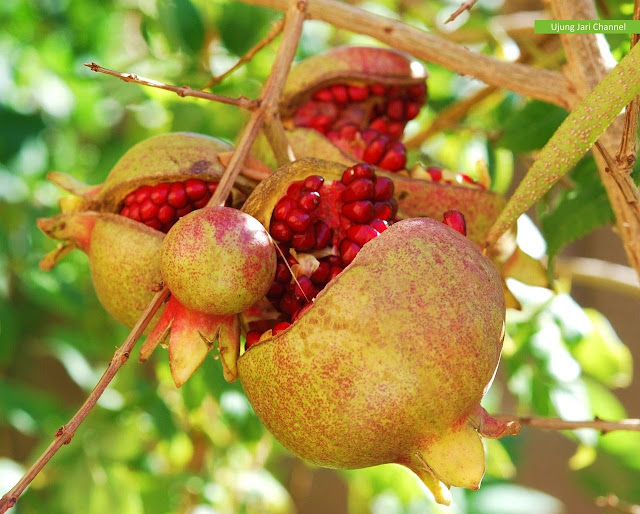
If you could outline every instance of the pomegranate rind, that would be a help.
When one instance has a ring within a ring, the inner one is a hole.
[[[165,236],[162,246],[161,268],[164,281],[173,295],[188,308],[209,314],[226,315],[239,313],[249,308],[266,295],[274,280],[277,260],[275,246],[263,225],[247,213],[227,207],[208,207],[191,212],[179,220]]]
[[[236,363],[240,347],[240,329],[237,315],[214,315],[202,313],[185,307],[172,295],[161,317],[155,325],[141,349],[139,361],[144,363],[159,344],[168,343],[170,368],[172,377],[176,386],[180,387],[189,379],[202,363],[217,339],[219,346],[219,350],[223,363],[223,373],[226,380],[232,383],[237,377],[237,370]]]
[[[112,212],[116,210],[126,195],[144,185],[152,186],[164,182],[178,182],[191,178],[206,181],[219,181],[225,170],[217,155],[229,152],[234,148],[229,144],[213,137],[195,133],[178,132],[158,135],[144,140],[130,148],[113,167],[101,188],[100,195],[103,210]],[[236,181],[236,186],[248,192],[253,188],[254,183],[241,176]]]
[[[290,115],[300,103],[311,97],[319,89],[333,83],[360,83],[364,84],[379,83],[386,85],[402,85],[423,84],[427,77],[426,69],[419,62],[402,52],[385,48],[344,46],[334,48],[303,60],[293,66],[286,83],[280,103],[281,111],[284,116]]]
[[[117,320],[125,326],[132,327],[152,299],[158,286],[163,282],[160,270],[160,256],[163,234],[140,223],[115,214],[100,213],[97,217],[91,236],[89,255],[90,268],[95,291],[104,308]]]
[[[499,359],[504,333],[505,304],[500,275],[489,259],[467,238],[436,220],[422,218],[400,221],[364,246],[352,263],[323,289],[312,305],[292,326],[272,338],[264,338],[241,356],[238,362],[239,378],[257,415],[285,448],[318,465],[339,468],[358,468],[393,462],[415,469],[422,458],[436,480],[429,485],[425,468],[417,471],[443,503],[448,501],[439,484],[478,487],[484,471],[484,457],[477,433],[467,426],[495,372]],[[455,449],[460,446],[470,452],[467,456]],[[456,463],[449,464],[445,455],[452,455]]]

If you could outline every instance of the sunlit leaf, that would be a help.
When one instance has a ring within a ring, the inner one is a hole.
[[[571,349],[572,353],[581,365],[583,370],[609,387],[626,387],[631,383],[633,371],[633,362],[631,352],[618,337],[607,319],[600,313],[592,309],[584,309],[591,322],[592,329]]]

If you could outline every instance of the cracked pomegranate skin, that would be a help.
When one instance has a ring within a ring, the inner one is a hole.
[[[436,220],[422,218],[400,221],[364,246],[353,262],[320,293],[313,304],[289,329],[256,344],[238,360],[239,375],[247,396],[259,418],[283,445],[306,460],[326,467],[357,468],[397,462],[414,470],[434,491],[433,483],[477,488],[484,472],[484,459],[480,437],[470,422],[498,366],[503,337],[505,309],[501,280],[495,267],[470,240]]]

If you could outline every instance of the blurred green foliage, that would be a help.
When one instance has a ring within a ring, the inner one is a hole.
[[[234,141],[247,115],[225,105],[190,99],[92,74],[82,63],[91,62],[177,84],[201,87],[213,75],[224,71],[265,34],[280,13],[227,0],[5,0],[0,5],[0,352],[0,490],[8,490],[80,404],[127,333],[105,314],[93,293],[86,256],[75,251],[49,273],[38,269],[38,260],[54,246],[35,227],[35,218],[55,214],[60,191],[46,181],[46,172],[58,169],[92,185],[101,182],[118,158],[133,144],[152,135],[169,131],[195,131]],[[14,509],[20,513],[291,513],[300,496],[299,467],[260,425],[238,384],[224,383],[218,362],[210,358],[181,390],[175,390],[162,353],[149,364],[127,364],[72,440],[46,467]],[[631,354],[600,313],[580,308],[569,295],[515,285],[524,310],[510,313],[501,374],[486,400],[487,408],[499,411],[503,396],[512,395],[517,413],[580,419],[596,416],[615,419],[627,414],[610,389],[629,385],[632,367]],[[515,484],[527,435],[502,441],[488,441],[487,476],[480,492],[454,491],[453,509],[438,508],[412,475],[396,465],[339,473],[339,479],[347,486],[349,512],[401,513],[442,512],[478,513],[561,512],[562,501]],[[519,156],[540,148],[567,114],[558,108],[501,91],[473,109],[460,125],[427,141],[410,158],[475,173],[477,160],[487,161],[496,192],[506,192]],[[591,430],[566,435],[575,441],[576,453],[568,463],[554,462],[549,465],[570,466],[586,498],[613,491],[630,501],[640,501],[637,477],[640,472],[640,436],[622,432],[600,436]],[[550,255],[613,217],[591,161],[587,159],[571,174],[577,188],[560,192],[544,204],[542,226]],[[427,126],[441,110],[481,87],[476,81],[430,65],[430,103],[409,127],[410,135]],[[454,25],[474,36],[475,49],[499,56],[512,56],[518,42],[488,30],[490,19],[501,12],[501,2],[480,0],[470,16],[465,13]],[[458,2],[381,0],[364,4],[367,8],[439,32],[450,30],[442,24]],[[213,90],[223,95],[256,97],[272,66],[274,43]],[[378,44],[370,38],[336,30],[312,20],[306,24],[298,54],[299,59],[339,44]],[[626,37],[610,36],[613,54],[619,59],[629,48]],[[633,1],[612,5],[611,19],[629,17]],[[569,231],[558,219],[573,219]]]

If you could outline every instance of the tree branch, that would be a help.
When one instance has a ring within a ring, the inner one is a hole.
[[[250,111],[256,109],[260,102],[245,97],[233,98],[193,89],[187,86],[176,86],[143,77],[130,73],[124,73],[108,69],[101,66],[94,62],[91,63],[85,63],[84,65],[93,71],[117,77],[126,82],[131,82],[150,87],[171,91],[182,97],[195,97],[236,106]]]
[[[235,65],[220,75],[212,77],[201,89],[207,89],[219,83],[245,63],[251,60],[253,56],[272,41],[282,32],[284,25],[284,18],[277,21],[267,35],[259,42],[250,49],[246,54],[241,57]]]
[[[622,501],[614,494],[610,494],[606,496],[598,497],[595,501],[596,506],[603,508],[612,509],[618,512],[629,514],[640,514],[640,505],[637,505]]]
[[[292,62],[295,56],[305,17],[307,4],[306,0],[291,0],[285,18],[282,40],[278,49],[272,70],[264,86],[259,100],[261,105],[252,113],[245,127],[232,158],[212,197],[208,202],[209,206],[223,204],[244,164],[251,147],[257,136],[263,123],[268,120],[279,119],[278,103]],[[279,152],[274,148],[274,152],[277,156]]]
[[[597,151],[594,156],[598,165],[600,176],[615,214],[617,230],[622,240],[630,264],[640,276],[640,219],[638,215],[637,203],[629,202],[629,185],[635,199],[638,197],[637,189],[634,184],[625,183],[621,185],[618,171],[608,173],[607,168],[613,169]],[[599,83],[608,71],[595,34],[560,34],[561,40],[567,56],[566,76],[578,94],[578,98],[583,97]],[[551,0],[551,6],[556,19],[597,19],[597,14],[593,0]],[[616,121],[603,135],[599,141],[611,156],[616,154],[623,135],[621,121]]]
[[[55,435],[55,439],[18,482],[15,486],[0,499],[0,514],[13,507],[22,493],[43,468],[62,446],[70,442],[78,427],[91,411],[122,365],[126,363],[134,346],[157,311],[169,295],[168,289],[164,286],[154,297],[150,304],[148,305],[120,348],[116,351],[107,369],[89,396],[77,412],[66,425],[59,428]]]
[[[632,172],[637,156],[637,141],[638,125],[640,113],[640,97],[637,97],[629,103],[626,109],[622,138],[616,159],[622,173],[629,174]],[[640,20],[640,0],[635,0],[633,20]],[[637,43],[640,38],[640,34],[632,34],[631,41],[631,49]]]
[[[473,6],[477,3],[477,0],[465,0],[460,6],[457,10],[453,12],[445,22],[445,24],[453,21],[460,15],[465,11],[470,11]]]
[[[555,261],[555,268],[560,276],[568,277],[573,282],[584,285],[612,291],[640,299],[640,281],[633,268],[597,259],[581,257],[558,257]]]
[[[640,419],[626,419],[618,421],[608,421],[597,419],[589,421],[569,421],[557,418],[518,417],[507,415],[499,415],[495,418],[508,421],[516,421],[523,425],[527,425],[536,428],[547,430],[575,430],[585,428],[595,429],[605,433],[613,431],[640,431]]]
[[[397,49],[402,50],[419,58],[439,65],[464,75],[470,75],[481,80],[487,84],[509,89],[517,93],[565,107],[569,106],[573,95],[565,78],[560,73],[520,64],[505,62],[471,50],[401,22],[377,15],[335,0],[308,0],[308,11],[311,18],[324,21],[337,27],[370,36]],[[241,0],[246,3],[284,10],[287,5],[287,0]]]

